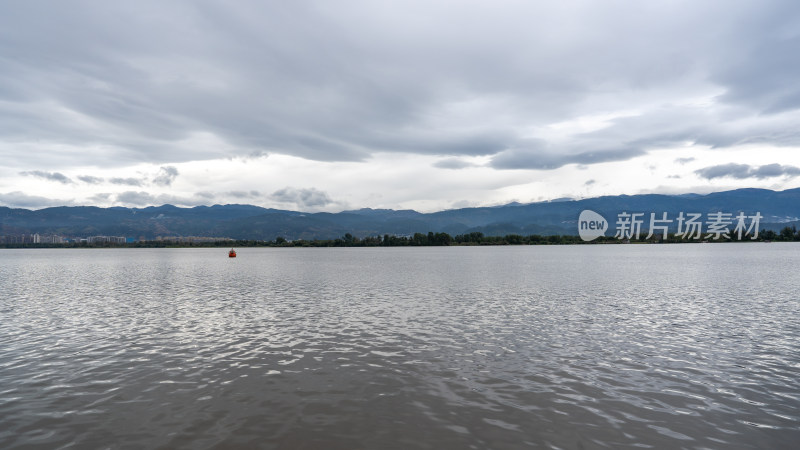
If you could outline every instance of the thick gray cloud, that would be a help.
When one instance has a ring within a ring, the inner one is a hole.
[[[141,179],[128,177],[129,178],[113,177],[108,180],[110,183],[118,185],[137,186],[141,186],[144,184],[144,180]]]
[[[727,66],[723,66],[715,75],[720,83],[729,88],[722,98],[724,101],[741,104],[760,112],[772,113],[796,109],[800,108],[800,87],[795,79],[800,70],[800,53],[796,52],[800,45],[800,35],[796,35],[797,19],[797,7],[783,11],[772,11],[773,14],[788,14],[789,18],[765,17],[762,11],[760,17],[761,25],[779,24],[785,26],[794,23],[795,30],[781,29],[773,30],[749,42],[742,42],[741,52],[744,54],[732,59]]]
[[[753,173],[755,177],[760,179],[784,176],[794,177],[800,175],[800,168],[794,166],[775,164],[764,165],[753,169]]]
[[[69,206],[73,204],[72,200],[55,199],[29,195],[19,191],[13,191],[15,192],[4,193],[0,193],[0,206],[6,206],[16,208],[22,208],[37,209],[56,206]]]
[[[800,175],[800,168],[793,166],[776,164],[770,164],[756,167],[744,164],[738,164],[732,163],[721,165],[711,166],[695,171],[696,174],[703,178],[711,180],[712,179],[725,177],[739,179],[746,179],[751,178],[758,179],[762,179],[786,176],[793,177]]]
[[[76,177],[80,180],[88,184],[99,184],[105,181],[104,178],[87,175],[80,175]]]
[[[580,164],[592,164],[606,162],[626,160],[644,154],[644,151],[635,147],[614,149],[600,149],[576,153],[566,152],[560,152],[556,149],[545,151],[539,148],[527,149],[514,149],[503,152],[491,160],[492,167],[503,169],[539,169],[544,170],[555,169],[571,163]]]
[[[213,192],[203,191],[199,192],[196,192],[194,195],[197,197],[202,198],[208,200],[213,200],[216,196]]]
[[[138,206],[153,205],[157,203],[157,198],[151,194],[143,191],[127,191],[116,195],[116,201],[124,204]]]
[[[435,167],[447,169],[460,169],[472,167],[475,167],[475,164],[456,158],[448,158],[437,161],[433,166]]]
[[[165,194],[154,195],[144,191],[128,191],[118,194],[114,197],[116,202],[129,206],[144,206],[170,204],[175,206],[190,207],[203,205],[207,199],[201,196],[189,197],[184,197]]]
[[[261,195],[259,191],[253,190],[248,191],[233,191],[225,192],[223,195],[239,199],[250,199],[259,198]]]
[[[108,201],[112,196],[112,194],[110,193],[98,193],[93,195],[88,199],[95,203],[100,202],[100,203]]]
[[[24,146],[11,147],[6,158],[42,164],[116,166],[143,161],[163,164],[226,157],[283,153],[321,161],[366,161],[373,152],[405,152],[455,156],[494,155],[491,167],[552,169],[567,164],[588,164],[632,158],[657,148],[690,142],[720,148],[749,143],[800,146],[800,57],[797,24],[800,3],[787,0],[752,2],[598,2],[594,1],[528,2],[499,5],[482,2],[404,2],[401,9],[386,3],[357,0],[236,3],[217,1],[186,1],[78,2],[16,2],[0,13],[0,142],[23,142],[41,147],[34,155]],[[590,132],[566,131],[555,137],[544,131],[553,123],[632,109],[631,117],[612,120],[606,128]],[[177,174],[166,172],[155,178],[155,184],[169,185]]]
[[[273,193],[268,197],[277,202],[294,204],[301,208],[306,207],[310,208],[323,207],[334,202],[326,193],[313,188],[304,188],[300,189],[287,187]]]
[[[49,172],[36,170],[34,171],[28,171],[20,172],[21,175],[37,177],[45,180],[58,182],[64,184],[69,184],[74,183],[73,180],[61,173],[57,172]]]
[[[178,175],[178,169],[172,166],[160,167],[158,174],[154,177],[153,181],[156,185],[165,186],[170,186],[175,179]]]

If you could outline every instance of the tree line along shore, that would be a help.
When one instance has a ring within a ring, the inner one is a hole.
[[[304,239],[288,240],[282,237],[277,237],[272,241],[256,240],[240,240],[230,239],[214,241],[188,242],[175,239],[146,240],[126,243],[103,242],[99,243],[75,242],[54,244],[50,243],[30,243],[0,244],[1,248],[183,248],[206,247],[384,247],[429,246],[512,245],[564,245],[583,244],[581,245],[640,243],[660,243],[739,242],[739,239],[734,236],[717,240],[687,239],[670,233],[665,240],[660,236],[637,239],[622,239],[612,236],[602,236],[590,242],[583,241],[579,236],[569,235],[526,235],[510,234],[503,236],[486,236],[478,231],[454,236],[443,232],[428,232],[427,234],[417,233],[407,236],[384,235],[359,238],[348,233],[341,237],[333,239]],[[748,236],[743,236],[741,242],[800,241],[800,234],[795,227],[786,227],[779,232],[764,230],[759,233],[757,239],[753,240]]]

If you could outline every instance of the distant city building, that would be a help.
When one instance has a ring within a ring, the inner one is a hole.
[[[188,236],[157,236],[156,241],[172,242],[179,243],[211,243],[218,242],[233,241],[233,238],[219,237]]]
[[[87,238],[87,243],[92,244],[106,244],[104,243],[113,244],[126,244],[126,238],[117,236],[92,236]]]
[[[55,235],[41,235],[37,233],[32,234],[24,234],[4,235],[0,236],[0,244],[44,244],[63,243],[67,240],[63,236]]]

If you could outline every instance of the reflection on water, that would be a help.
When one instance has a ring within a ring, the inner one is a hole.
[[[561,448],[792,448],[800,439],[800,325],[798,244],[685,245],[456,248],[344,249],[241,249],[236,260],[227,258],[227,249],[0,250],[0,447],[86,447],[465,448],[517,448],[525,446]]]

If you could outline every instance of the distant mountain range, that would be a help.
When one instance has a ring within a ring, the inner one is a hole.
[[[582,210],[589,209],[601,214],[609,221],[612,234],[617,215],[622,212],[644,212],[647,220],[651,212],[659,214],[666,212],[669,218],[676,218],[679,212],[707,214],[713,212],[762,214],[761,228],[777,230],[785,226],[800,224],[800,189],[777,191],[758,189],[739,189],[705,195],[627,195],[523,204],[515,203],[501,206],[456,209],[424,214],[411,210],[363,209],[333,213],[308,213],[234,204],[182,208],[169,205],[142,208],[56,207],[37,210],[15,209],[0,206],[0,235],[35,233],[82,237],[102,235],[152,239],[158,236],[208,236],[241,239],[272,240],[279,236],[289,239],[327,239],[340,237],[347,233],[360,237],[385,234],[408,235],[417,232],[444,232],[454,235],[479,231],[486,235],[577,234],[577,219]]]

